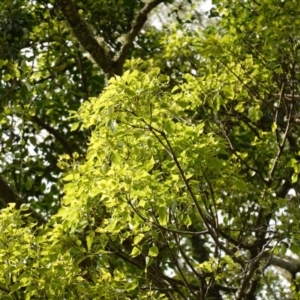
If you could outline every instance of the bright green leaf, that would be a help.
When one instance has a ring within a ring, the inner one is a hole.
[[[153,246],[151,247],[150,247],[148,256],[149,255],[151,257],[156,257],[159,253],[158,247],[154,246]]]

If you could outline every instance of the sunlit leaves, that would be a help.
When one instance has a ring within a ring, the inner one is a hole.
[[[220,153],[226,153],[226,142],[212,134],[204,133],[205,121],[193,123],[185,109],[203,105],[202,99],[190,98],[190,90],[205,88],[205,81],[201,85],[192,77],[176,89],[178,100],[166,89],[166,78],[160,79],[159,70],[155,69],[148,74],[140,72],[126,72],[122,78],[114,78],[100,97],[82,105],[79,114],[80,122],[85,126],[95,126],[90,142],[86,162],[79,166],[75,174],[81,169],[79,181],[85,184],[71,183],[65,187],[65,203],[67,207],[64,213],[65,225],[80,228],[88,222],[78,222],[74,214],[80,205],[83,214],[89,214],[96,218],[94,212],[105,206],[105,215],[99,215],[102,220],[97,229],[98,233],[107,235],[114,243],[123,247],[126,240],[126,250],[132,258],[145,257],[146,266],[149,267],[160,253],[158,246],[162,241],[157,228],[174,229],[178,226],[191,226],[195,213],[193,209],[196,201],[201,209],[210,204],[199,196],[199,178],[209,175],[209,180],[220,188],[215,191],[217,195],[231,184],[231,190],[244,188],[242,179],[236,176],[234,166],[217,158]],[[103,237],[95,235],[93,239],[93,246],[101,241]],[[169,243],[175,244],[172,238]]]
[[[250,107],[248,112],[249,116],[250,119],[255,122],[261,119],[262,115],[262,113],[259,107],[257,106],[255,107]]]
[[[141,250],[137,247],[135,247],[132,249],[131,256],[134,257],[138,256],[141,252]]]
[[[64,295],[64,286],[68,280],[72,280],[74,275],[77,270],[76,266],[72,266],[72,260],[69,253],[59,254],[47,241],[48,232],[44,232],[45,235],[34,235],[31,230],[34,224],[28,227],[24,226],[20,213],[14,210],[11,205],[8,209],[2,210],[0,217],[0,225],[2,234],[0,240],[1,274],[2,272],[1,282],[4,288],[9,289],[12,294],[16,292],[21,288],[26,290],[29,296],[38,295],[40,290],[44,290],[44,292],[48,297]],[[8,274],[13,271],[15,284],[12,285]],[[52,286],[56,286],[54,291]],[[39,273],[36,273],[37,269]]]
[[[159,250],[158,247],[154,246],[153,246],[149,248],[149,256],[151,257],[155,257],[159,254]]]
[[[3,77],[4,82],[5,81],[8,81],[12,78],[10,74],[5,74]]]
[[[136,299],[163,299],[166,291],[174,298],[200,297],[199,281],[209,299],[209,288],[214,288],[229,298],[239,294],[239,290],[250,283],[264,289],[263,283],[254,283],[272,262],[271,255],[282,256],[290,254],[287,245],[281,241],[287,239],[294,254],[299,255],[298,175],[299,171],[298,124],[293,115],[297,110],[298,50],[299,22],[297,18],[298,7],[291,3],[222,1],[218,1],[213,13],[219,12],[219,19],[205,28],[192,28],[183,23],[160,30],[148,29],[135,40],[138,49],[132,49],[132,59],[126,62],[123,76],[112,77],[103,92],[103,76],[81,52],[68,27],[56,16],[52,19],[50,10],[44,13],[46,20],[39,25],[33,22],[27,35],[31,42],[47,40],[34,48],[35,56],[23,55],[21,59],[1,58],[2,81],[6,88],[14,88],[3,110],[1,121],[5,138],[3,146],[3,174],[12,174],[9,166],[21,168],[14,185],[37,207],[58,203],[59,188],[49,196],[56,196],[53,202],[41,197],[41,191],[53,188],[52,182],[58,180],[64,193],[58,213],[48,220],[50,225],[39,229],[11,207],[1,213],[0,224],[2,229],[0,254],[3,277],[0,290],[8,288],[8,293],[39,297],[58,298],[72,299],[78,297],[115,299],[127,296]],[[109,23],[115,28],[109,34],[106,19],[99,20],[100,5],[89,1],[85,4],[78,3],[81,15],[91,20],[95,32],[111,41],[131,24],[116,19],[111,8],[116,4],[125,15],[136,5],[115,1],[109,8],[106,1],[101,1],[103,8],[112,18]],[[34,158],[26,153],[26,144],[38,151]],[[43,127],[49,129],[40,142],[38,134]],[[277,287],[278,280],[268,275],[271,287]],[[38,3],[29,15],[33,17],[41,8]],[[118,41],[110,44],[111,49],[121,47]],[[297,194],[287,201],[287,192]],[[241,294],[251,291],[249,285]],[[23,122],[14,123],[15,116]],[[14,163],[6,163],[6,156]],[[288,191],[280,191],[286,184]],[[70,145],[61,142],[64,137]],[[14,145],[15,151],[6,151]],[[20,209],[23,214],[27,206]]]

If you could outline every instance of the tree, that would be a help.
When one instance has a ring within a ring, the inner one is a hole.
[[[289,299],[299,299],[299,280],[296,276],[300,270],[299,247],[299,170],[298,127],[299,35],[298,4],[291,1],[215,1],[209,17],[217,17],[203,29],[190,2],[191,12],[181,13],[177,24],[158,30],[149,25],[142,29],[150,12],[163,1],[140,2],[134,1],[109,3],[104,1],[82,3],[68,0],[56,0],[49,6],[42,2],[27,5],[24,11],[22,0],[12,7],[5,1],[1,24],[13,24],[3,34],[2,64],[3,86],[2,132],[8,137],[3,143],[3,155],[13,157],[1,166],[0,195],[4,203],[0,219],[1,298],[13,299]],[[28,143],[36,144],[37,127],[49,131],[40,133],[45,142],[32,153]],[[42,15],[50,23],[40,25]],[[13,130],[12,123],[20,127]],[[106,15],[105,21],[98,15]]]

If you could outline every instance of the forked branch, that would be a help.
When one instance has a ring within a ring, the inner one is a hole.
[[[147,20],[148,14],[156,7],[166,0],[153,0],[147,3],[137,14],[134,20],[132,20],[132,25],[130,31],[125,35],[126,37],[124,42],[119,52],[115,54],[115,58],[112,58],[106,49],[105,42],[101,45],[97,40],[85,20],[81,17],[75,4],[70,0],[55,0],[54,5],[61,11],[73,30],[74,34],[85,50],[89,53],[96,63],[103,71],[108,79],[114,75],[118,75],[121,76],[123,72],[123,66],[133,42],[141,30]]]

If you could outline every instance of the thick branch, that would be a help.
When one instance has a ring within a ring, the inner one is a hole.
[[[269,264],[279,267],[291,273],[292,277],[294,278],[296,274],[300,272],[300,262],[293,259],[292,261],[287,259],[281,258],[275,256],[271,256],[269,259]]]
[[[72,157],[72,153],[75,151],[74,149],[62,135],[55,129],[36,116],[32,116],[31,119],[41,127],[46,130],[55,137],[56,140],[62,145],[69,156]]]
[[[62,12],[65,17],[73,30],[74,34],[85,50],[89,53],[96,63],[103,71],[106,75],[108,77],[112,76],[113,68],[113,62],[108,53],[106,52],[105,47],[101,46],[95,38],[93,34],[85,21],[79,16],[78,10],[74,4],[71,0],[55,0],[54,5],[58,7]]]
[[[23,203],[22,199],[15,193],[5,181],[1,176],[0,179],[0,199],[3,205],[6,206],[10,203],[16,203],[16,208],[20,208]],[[38,222],[41,226],[41,224],[45,224],[46,222],[41,215],[31,208],[28,209],[30,210],[25,213],[30,213]]]
[[[147,20],[148,14],[156,7],[165,1],[163,0],[153,0],[146,4],[139,12],[133,22],[131,29],[128,33],[125,41],[120,50],[115,57],[113,61],[106,49],[106,47],[101,45],[95,38],[87,23],[82,19],[75,4],[70,0],[55,0],[55,4],[62,12],[73,30],[74,34],[85,50],[89,53],[96,63],[103,71],[108,79],[109,78],[114,75],[122,75],[123,71],[123,66],[134,40],[141,30]]]
[[[258,260],[255,261],[250,263],[250,265],[248,269],[245,273],[240,287],[236,295],[236,300],[247,299],[254,299],[250,297],[249,298],[249,294],[247,298],[247,293],[247,288],[248,290],[250,285],[251,287],[251,280],[252,280],[255,273],[255,272],[259,266]],[[251,289],[251,294],[253,294],[253,292]]]
[[[115,59],[115,60],[117,64],[117,68],[119,68],[121,73],[122,73],[122,68],[125,61],[128,55],[128,53],[134,41],[134,40],[141,30],[147,20],[148,14],[156,7],[160,4],[164,2],[164,0],[153,0],[145,5],[140,11],[137,15],[135,20],[134,21],[131,29],[126,38],[126,40],[122,46],[120,51],[117,55]]]

